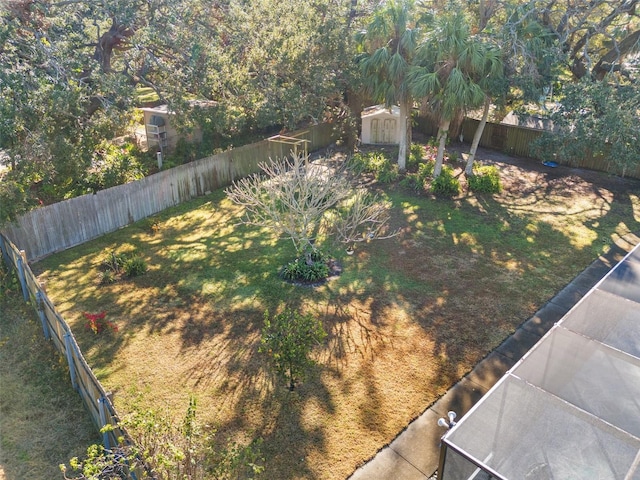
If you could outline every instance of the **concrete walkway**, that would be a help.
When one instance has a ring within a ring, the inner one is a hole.
[[[383,448],[368,462],[353,473],[348,480],[423,480],[433,478],[438,465],[440,449],[440,439],[446,429],[437,425],[438,418],[445,417],[448,410],[454,410],[460,419],[505,373],[613,267],[640,242],[640,237],[630,234],[616,241],[608,253],[594,262],[544,306],[532,317],[521,325],[517,330],[444,395],[416,419],[389,444]]]

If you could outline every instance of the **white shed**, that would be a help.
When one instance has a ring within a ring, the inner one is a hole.
[[[376,105],[364,109],[361,116],[362,124],[361,140],[363,144],[398,144],[400,136],[400,110],[398,106],[393,106],[389,108],[383,105]]]

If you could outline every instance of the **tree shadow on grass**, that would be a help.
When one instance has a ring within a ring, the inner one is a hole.
[[[602,253],[608,250],[621,226],[631,231],[638,231],[637,206],[631,199],[632,192],[640,191],[640,182],[623,180],[571,169],[548,172],[535,170],[531,172],[509,164],[517,179],[504,195],[466,195],[457,209],[466,210],[487,224],[488,229],[477,227],[464,228],[464,222],[442,217],[436,222],[445,240],[450,238],[450,245],[441,249],[448,252],[444,257],[436,249],[433,254],[439,261],[431,261],[431,255],[426,255],[426,267],[439,282],[433,282],[440,299],[415,317],[435,341],[435,351],[441,362],[435,375],[437,388],[446,388],[454,383],[541,307]],[[569,217],[574,220],[582,218],[581,223],[590,230],[590,244],[571,235],[571,220],[566,231],[556,224],[554,216]],[[461,269],[459,259],[476,266],[472,269]],[[468,308],[461,304],[460,299],[476,304],[476,308]],[[480,381],[490,378],[493,374],[488,371],[480,374]],[[420,236],[414,229],[412,237]]]

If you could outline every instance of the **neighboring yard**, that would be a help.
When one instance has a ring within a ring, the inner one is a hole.
[[[4,276],[0,265],[0,479],[12,480],[25,479],[51,479],[62,478],[58,465],[69,461],[72,456],[83,457],[89,445],[100,442],[101,438],[79,396],[72,388],[64,361],[45,339],[37,315],[31,307],[25,304],[17,282],[11,284]],[[5,280],[12,287],[10,292],[3,291]]]
[[[178,419],[185,413],[191,393],[197,397],[200,419],[216,426],[221,444],[229,438],[245,441],[261,436],[266,464],[265,479],[344,479],[398,433],[609,246],[615,237],[640,230],[640,182],[564,168],[548,169],[536,163],[504,157],[494,152],[481,151],[478,159],[498,162],[506,191],[496,196],[463,195],[452,200],[434,199],[392,186],[377,186],[393,204],[393,226],[401,231],[397,237],[360,246],[352,257],[338,250],[334,253],[344,267],[342,275],[317,288],[295,287],[278,278],[278,268],[293,257],[291,243],[274,237],[269,230],[236,225],[242,212],[227,200],[221,191],[42,261],[34,266],[60,312],[70,323],[87,360],[106,389],[115,392],[115,406],[124,414],[136,403],[170,409]],[[287,390],[285,381],[274,381],[258,350],[264,310],[274,311],[284,303],[320,317],[329,335],[316,354],[318,365],[293,393]],[[104,286],[97,281],[99,265],[109,250],[141,252],[150,268],[144,276]],[[103,311],[120,329],[95,335],[86,328],[82,313]]]

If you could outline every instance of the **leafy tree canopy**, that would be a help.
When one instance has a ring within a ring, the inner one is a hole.
[[[549,161],[565,160],[571,162],[578,159],[600,156],[607,160],[608,164],[624,172],[640,163],[640,90],[630,86],[621,86],[608,82],[601,82],[584,79],[577,83],[566,85],[563,89],[563,97],[557,108],[551,115],[556,132],[545,135],[532,146],[539,157]]]
[[[72,194],[94,161],[94,154],[101,142],[123,134],[137,100],[136,88],[149,87],[176,112],[180,127],[188,129],[196,122],[212,125],[213,130],[256,129],[276,125],[291,128],[303,121],[321,120],[328,105],[338,105],[353,76],[350,48],[353,30],[371,2],[343,1],[328,3],[305,0],[280,2],[273,0],[240,1],[164,0],[149,2],[138,0],[10,0],[0,3],[0,135],[0,149],[5,150],[10,180],[16,184],[0,191],[4,203],[29,208],[29,187],[36,182],[45,187],[51,202]],[[208,117],[190,105],[192,99],[215,100],[220,107]],[[4,212],[0,222],[11,218],[19,211],[15,207]]]

